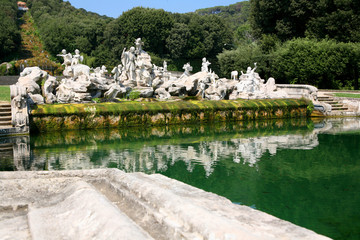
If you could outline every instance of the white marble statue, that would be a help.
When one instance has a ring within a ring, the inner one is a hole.
[[[118,78],[120,78],[122,71],[122,66],[120,63],[117,67],[116,65],[111,72],[113,75],[113,79],[116,81],[121,80]]]
[[[63,74],[66,78],[67,77],[73,78],[73,80],[76,80],[79,76],[84,75],[88,78],[90,77],[90,67],[89,67],[86,65],[80,64],[75,65],[66,67],[64,71],[63,70]]]
[[[100,76],[101,77],[105,78],[107,73],[108,73],[108,72],[105,65],[102,65],[102,66],[99,72]]]
[[[48,73],[42,70],[38,67],[26,67],[20,74],[20,76],[16,85],[19,85],[25,88],[28,94],[32,101],[36,104],[43,104],[44,100],[41,94],[41,90],[40,85],[42,81],[47,79],[48,77]]]
[[[136,49],[136,54],[141,54],[143,52],[142,47],[144,44],[144,42],[140,39],[142,38],[137,38],[134,43],[135,43]]]
[[[202,64],[201,71],[204,72],[209,72],[208,66],[212,64],[204,57],[202,60]]]
[[[192,74],[190,73],[193,69],[193,67],[189,64],[191,63],[186,63],[185,65],[184,63],[183,70],[184,68],[184,73],[181,75],[180,79],[183,78],[188,77]]]
[[[134,47],[130,47],[129,51],[125,51],[126,49],[125,47],[124,49],[121,57],[122,61],[122,65],[123,64],[127,75],[127,79],[132,81],[136,81],[136,70],[135,59],[136,61],[135,49]]]
[[[232,71],[231,74],[231,79],[233,80],[237,80],[238,76],[238,71]]]
[[[71,63],[71,66],[76,65],[82,62],[83,60],[83,56],[80,55],[80,52],[77,48],[75,51],[75,55],[73,55]]]
[[[44,83],[43,88],[42,86],[43,94],[44,99],[45,97],[45,101],[48,105],[49,104],[55,103],[57,99],[55,93],[54,95],[55,90],[58,85],[58,83],[55,77],[51,76],[49,76],[47,80]]]
[[[165,60],[163,63],[163,71],[164,73],[168,71],[167,68],[167,63]]]
[[[68,52],[64,49],[63,49],[61,54],[57,54],[57,56],[59,56],[63,57],[63,59],[64,61],[62,65],[64,65],[66,67],[72,65],[72,54],[70,53],[66,53]]]
[[[27,93],[26,88],[20,85],[16,84],[10,86],[11,106],[12,120],[12,124],[14,127],[18,127],[22,128],[29,125],[29,116],[27,100]]]

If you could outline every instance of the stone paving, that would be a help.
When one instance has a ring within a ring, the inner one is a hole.
[[[228,199],[212,194],[158,174],[148,175],[141,173],[125,173],[116,169],[103,169],[101,170],[41,172],[0,172],[0,233],[1,239],[310,239],[329,239],[311,231],[249,207],[233,204]]]

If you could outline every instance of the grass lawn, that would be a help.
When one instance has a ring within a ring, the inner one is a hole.
[[[341,97],[354,98],[360,98],[360,94],[345,93],[335,93],[334,95],[337,97]]]
[[[0,86],[0,101],[6,101],[10,102],[10,87],[8,86]]]

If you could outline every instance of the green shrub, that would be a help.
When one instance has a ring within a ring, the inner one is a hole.
[[[247,66],[253,66],[254,61],[258,63],[257,71],[262,78],[266,79],[270,77],[275,77],[276,83],[299,84],[309,84],[320,88],[333,89],[345,88],[348,89],[358,89],[360,63],[360,43],[338,43],[332,40],[326,40],[318,41],[305,38],[299,39],[294,39],[286,42],[281,45],[274,37],[269,37],[256,44],[239,46],[237,50],[225,51],[217,56],[218,57],[222,76],[229,78],[231,71],[236,70],[240,73],[241,70],[245,70]]]
[[[287,83],[292,82],[300,84],[310,84],[322,88],[332,88],[336,89],[345,86],[356,86],[359,74],[360,56],[360,44],[348,43],[340,43],[330,40],[317,41],[308,39],[294,39],[277,48],[273,53],[273,58],[271,64],[271,71],[274,78],[281,82]]]
[[[128,96],[128,99],[133,100],[140,98],[140,92],[138,91],[131,91]]]

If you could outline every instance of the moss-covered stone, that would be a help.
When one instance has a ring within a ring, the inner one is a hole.
[[[118,128],[133,126],[168,125],[186,123],[211,122],[223,122],[278,118],[305,118],[308,113],[309,102],[302,99],[280,99],[270,100],[265,100],[201,101],[156,102],[128,102],[114,103],[82,104],[68,104],[40,105],[31,112],[31,129],[37,131],[55,131],[63,129],[80,129],[103,128],[113,127]]]

